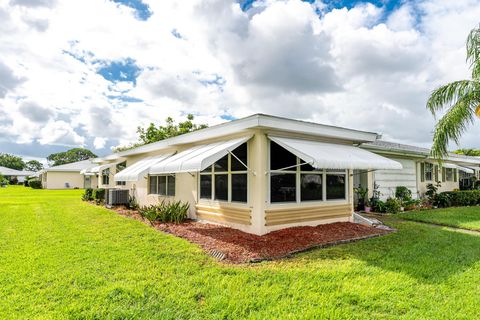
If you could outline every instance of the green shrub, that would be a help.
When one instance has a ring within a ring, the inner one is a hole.
[[[449,194],[444,192],[437,194],[433,200],[433,205],[438,207],[441,208],[446,208],[451,206],[451,198]]]
[[[41,181],[37,180],[33,180],[29,181],[29,186],[34,189],[42,189],[42,185]]]
[[[407,211],[414,210],[418,208],[421,204],[421,200],[415,199],[411,199],[409,200],[403,201],[404,210]]]
[[[385,213],[386,211],[385,202],[379,199],[373,199],[371,203],[373,213],[374,212],[381,213]]]
[[[93,189],[92,194],[92,198],[98,203],[102,202],[105,198],[105,189],[101,188],[97,189]]]
[[[94,190],[91,188],[86,188],[83,195],[82,196],[82,200],[85,201],[90,201],[94,200],[93,193]]]
[[[412,199],[412,194],[411,190],[404,186],[398,186],[396,187],[395,196],[396,198],[401,200],[402,201],[407,201]]]
[[[394,214],[400,212],[401,208],[401,201],[395,198],[388,198],[385,203],[385,211],[388,213],[392,213]]]
[[[449,197],[451,206],[472,206],[480,204],[480,190],[463,190],[465,191],[461,191],[443,192],[438,195],[440,195],[444,194]]]
[[[188,216],[189,204],[188,202],[177,201],[169,202],[163,201],[157,205],[152,205],[139,208],[139,214],[146,219],[147,219],[152,225],[154,221],[163,222],[167,222],[180,223],[186,220]]]

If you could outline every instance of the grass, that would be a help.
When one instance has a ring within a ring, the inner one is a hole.
[[[411,211],[398,214],[398,217],[405,219],[436,224],[472,230],[480,231],[480,207],[451,207],[453,208],[448,208],[423,211]]]
[[[240,266],[222,265],[203,253],[198,247],[178,238],[158,232],[143,223],[120,216],[111,211],[80,202],[80,191],[59,191],[33,190],[22,187],[0,188],[0,319],[271,319],[475,319],[480,312],[480,296],[477,291],[480,284],[480,237],[407,221],[390,221],[399,231],[394,234],[330,248],[314,250],[287,260]]]

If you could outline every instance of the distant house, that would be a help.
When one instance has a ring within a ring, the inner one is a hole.
[[[16,178],[19,183],[23,183],[29,176],[34,174],[34,172],[28,171],[21,171],[13,169],[0,166],[0,174],[4,176],[6,178],[10,180],[14,178]]]
[[[430,157],[430,149],[380,140],[363,144],[360,147],[401,163],[403,168],[400,170],[378,170],[370,172],[359,172],[354,178],[354,185],[368,188],[371,193],[376,183],[383,199],[395,196],[395,190],[397,186],[404,186],[410,189],[414,198],[424,196],[428,184],[440,185],[439,191],[451,191],[457,189],[469,187],[473,177],[480,178],[480,158],[455,154],[451,154],[446,158],[442,164]]]
[[[87,188],[97,188],[97,180],[96,175],[81,174],[81,172],[97,165],[90,160],[81,161],[52,167],[41,170],[37,175],[41,181],[43,189],[61,189],[80,188],[78,189]]]

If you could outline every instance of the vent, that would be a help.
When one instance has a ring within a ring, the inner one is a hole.
[[[107,205],[124,205],[128,204],[129,192],[129,190],[121,189],[109,189],[107,193],[107,197],[106,201]]]

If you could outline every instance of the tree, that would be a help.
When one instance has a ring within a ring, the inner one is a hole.
[[[434,90],[430,96],[426,107],[431,111],[434,116],[438,113],[441,113],[447,106],[447,111],[437,123],[435,129],[431,154],[436,158],[441,159],[448,154],[448,144],[452,140],[458,144],[460,138],[469,125],[473,123],[476,115],[480,117],[480,25],[470,32],[466,42],[467,56],[466,60],[472,71],[472,80],[461,80],[450,83]]]
[[[36,172],[41,170],[44,168],[43,164],[36,160],[31,160],[27,162],[26,163],[25,170],[30,171]]]
[[[56,166],[75,162],[89,159],[98,157],[94,153],[87,149],[83,148],[74,148],[67,151],[51,154],[46,158],[52,166]]]
[[[128,146],[120,147],[115,148],[115,152],[125,151],[126,150],[141,146],[146,144],[155,142],[198,130],[203,129],[208,127],[207,123],[198,125],[193,123],[194,117],[192,114],[187,114],[187,121],[179,122],[177,125],[172,117],[168,117],[164,126],[161,125],[157,127],[154,123],[150,123],[150,125],[144,128],[139,126],[137,129],[137,133],[139,134],[139,142],[133,144]]]
[[[480,156],[480,150],[472,149],[460,149],[456,150],[452,153],[458,154],[470,156]]]
[[[25,163],[22,159],[22,158],[11,154],[1,153],[0,154],[0,166],[1,166],[12,169],[19,170],[23,170],[25,167]]]

